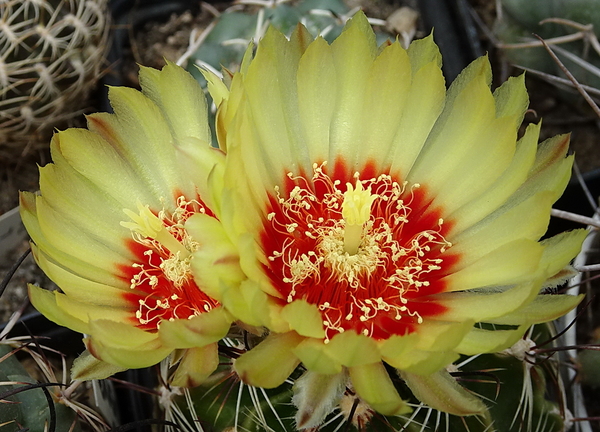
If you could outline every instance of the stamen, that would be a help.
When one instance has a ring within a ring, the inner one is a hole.
[[[197,199],[188,200],[183,196],[178,196],[176,208],[168,210],[163,208],[155,214],[147,206],[137,203],[138,213],[125,209],[124,213],[130,218],[132,222],[121,222],[122,226],[130,229],[132,233],[132,240],[137,246],[130,248],[137,258],[124,272],[127,276],[136,310],[134,315],[139,327],[151,331],[158,329],[162,320],[190,319],[215,307],[218,303],[209,297],[196,285],[191,270],[192,253],[201,246],[190,236],[185,228],[185,221],[194,214],[199,213],[215,216]]]
[[[128,209],[123,210],[126,215],[134,222],[120,222],[121,226],[128,228],[133,232],[137,233],[144,237],[155,240],[169,250],[172,254],[179,254],[182,260],[190,256],[190,252],[168,231],[160,218],[150,211],[148,205],[144,206],[139,201],[137,204],[139,215]]]
[[[359,333],[379,339],[394,334],[404,335],[412,331],[436,310],[437,304],[412,300],[438,292],[440,284],[433,284],[446,271],[453,260],[440,257],[451,245],[444,237],[447,226],[438,209],[423,206],[427,197],[419,191],[420,185],[397,181],[391,174],[384,174],[364,180],[360,180],[360,173],[354,174],[355,186],[346,182],[346,192],[341,191],[343,181],[329,177],[324,163],[313,165],[313,175],[309,177],[286,172],[287,181],[293,181],[292,185],[285,187],[275,186],[270,205],[265,214],[265,231],[262,238],[270,274],[278,291],[288,304],[301,298],[318,307],[325,330],[324,344],[337,334],[352,329]],[[392,327],[382,324],[392,321]]]

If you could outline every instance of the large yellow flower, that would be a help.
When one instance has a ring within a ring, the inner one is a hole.
[[[434,407],[459,415],[484,413],[485,405],[458,385],[445,369],[461,355],[501,351],[519,339],[530,324],[551,320],[574,307],[581,298],[562,295],[539,295],[542,288],[562,281],[586,233],[578,230],[539,242],[547,227],[552,203],[561,195],[570,175],[572,157],[566,157],[568,136],[559,136],[538,145],[539,125],[530,125],[520,139],[516,136],[529,101],[522,77],[512,78],[494,92],[490,91],[491,71],[487,57],[471,63],[446,92],[439,51],[430,37],[414,42],[407,51],[397,42],[376,46],[374,33],[360,12],[331,45],[299,27],[289,40],[272,28],[259,44],[254,57],[249,49],[240,69],[227,85],[208,73],[209,87],[218,106],[217,135],[227,154],[225,178],[228,205],[234,215],[226,227],[240,254],[240,263],[247,278],[240,285],[208,280],[222,304],[239,320],[270,329],[269,337],[237,360],[234,366],[244,381],[262,387],[277,387],[302,362],[317,387],[347,374],[359,395],[382,414],[406,412],[382,361],[397,369],[417,397]],[[199,281],[205,282],[206,266],[200,258],[191,263]]]
[[[31,285],[30,295],[33,305],[51,320],[87,335],[86,346],[93,356],[118,367],[100,367],[89,360],[78,365],[80,378],[90,378],[109,374],[119,368],[136,368],[155,364],[177,349],[182,349],[172,360],[184,363],[174,382],[181,385],[198,383],[218,365],[216,342],[227,333],[231,320],[220,304],[197,285],[191,274],[190,261],[194,252],[201,253],[208,245],[196,240],[195,231],[219,230],[220,186],[224,153],[211,147],[205,99],[201,88],[189,74],[173,64],[169,64],[160,71],[143,67],[139,73],[142,92],[124,88],[110,88],[109,97],[115,113],[88,115],[88,129],[69,129],[55,134],[51,144],[53,162],[40,169],[40,194],[21,193],[21,216],[33,241],[32,248],[38,264],[62,290],[50,292]],[[235,276],[237,267],[235,261],[222,264]]]

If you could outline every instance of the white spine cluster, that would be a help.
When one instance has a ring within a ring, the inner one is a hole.
[[[15,153],[21,154],[27,151],[24,146],[32,150],[36,141],[46,143],[53,128],[80,114],[89,93],[94,87],[104,65],[104,57],[108,46],[109,18],[107,7],[108,0],[54,0],[50,1],[32,0],[2,0],[0,4],[0,157],[9,157]]]

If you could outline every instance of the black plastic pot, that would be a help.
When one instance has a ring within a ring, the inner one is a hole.
[[[472,61],[484,54],[479,39],[478,33],[468,9],[467,0],[419,0],[418,4],[426,30],[434,32],[434,39],[438,45],[443,59],[443,64],[442,68],[448,84],[452,82],[464,68]]]

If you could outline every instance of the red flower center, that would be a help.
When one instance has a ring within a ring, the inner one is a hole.
[[[149,237],[134,231],[132,238],[127,240],[127,245],[135,258],[131,265],[120,267],[122,278],[130,284],[131,291],[124,295],[132,304],[132,320],[138,328],[154,332],[159,328],[161,320],[189,319],[201,313],[206,312],[219,305],[217,301],[208,296],[195,284],[190,267],[191,253],[200,246],[188,234],[184,227],[185,221],[195,213],[204,213],[214,217],[213,213],[203,203],[200,199],[188,200],[182,195],[177,198],[177,209],[170,213],[163,210],[151,213],[161,221],[165,231],[162,236],[168,236],[172,241],[165,245],[160,239]]]
[[[400,181],[389,173],[376,173],[372,164],[367,164],[361,173],[349,173],[342,162],[337,162],[332,176],[327,174],[326,163],[313,165],[313,176],[287,174],[284,190],[277,187],[271,196],[261,240],[268,261],[264,268],[284,302],[290,303],[300,298],[318,306],[326,332],[325,342],[336,334],[350,329],[377,339],[384,339],[392,335],[403,335],[414,331],[423,320],[442,312],[444,307],[426,298],[444,290],[444,284],[440,279],[447,274],[459,257],[448,252],[451,245],[444,237],[451,224],[442,218],[440,209],[431,207],[424,188],[419,185]]]

